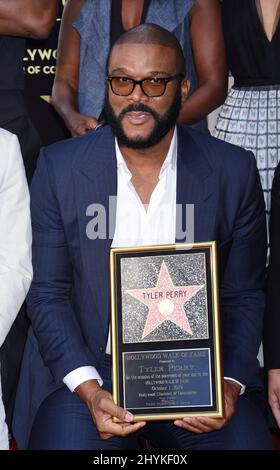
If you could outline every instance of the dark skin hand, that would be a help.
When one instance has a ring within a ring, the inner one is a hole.
[[[30,38],[35,39],[44,39],[48,37],[55,22],[59,4],[59,0],[0,0],[0,34]]]
[[[186,418],[182,420],[176,420],[174,424],[182,428],[197,434],[201,434],[207,432],[216,431],[226,426],[233,416],[235,411],[237,401],[239,397],[240,391],[240,386],[235,382],[228,380],[224,380],[225,407],[225,418],[207,418],[209,417]]]
[[[220,0],[196,0],[195,4],[189,14],[190,18],[190,32],[195,63],[197,72],[198,88],[184,104],[179,117],[179,122],[189,124],[197,121],[204,117],[224,102],[227,91],[227,77],[226,62],[220,12]],[[79,136],[96,127],[97,123],[97,116],[90,116],[79,113],[78,108],[78,97],[80,54],[80,36],[72,25],[85,1],[83,0],[68,0],[64,9],[59,38],[57,68],[52,94],[52,104],[60,115],[73,136]],[[143,1],[133,0],[124,0],[122,6],[122,20],[125,27],[133,27],[140,23]]]
[[[280,369],[272,369],[268,371],[268,395],[269,403],[275,419],[277,423],[279,428],[280,428]]]
[[[51,102],[60,116],[61,116],[73,137],[85,134],[89,130],[94,129],[97,125],[97,119],[93,116],[87,116],[78,112],[77,98],[79,77],[80,53],[80,37],[72,25],[73,22],[79,13],[84,3],[84,0],[69,0],[64,8],[61,24],[58,42],[58,53],[55,80],[52,92]]]
[[[145,424],[145,422],[141,422],[133,423],[133,415],[126,410],[116,405],[113,400],[112,395],[108,392],[100,387],[97,380],[88,380],[77,387],[75,391],[88,407],[95,425],[102,439],[106,440],[114,436],[120,436],[125,437],[141,429]],[[121,422],[117,423],[113,421],[113,417],[119,418]]]

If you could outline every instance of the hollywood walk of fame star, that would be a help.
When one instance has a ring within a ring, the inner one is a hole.
[[[127,293],[147,306],[149,310],[144,329],[142,339],[144,338],[164,322],[168,320],[172,322],[191,335],[193,334],[191,327],[185,313],[184,304],[189,300],[200,290],[204,287],[204,285],[174,286],[166,265],[164,260],[161,265],[160,271],[156,286],[154,288],[138,289],[134,289],[126,290]]]

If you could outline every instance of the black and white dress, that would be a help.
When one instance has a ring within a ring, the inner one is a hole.
[[[280,158],[279,152],[280,148],[280,26],[279,22],[280,10],[280,3],[275,17],[272,40],[268,39],[263,26],[260,0],[222,0],[222,7],[224,31],[229,67],[234,79],[234,85],[230,90],[226,100],[220,111],[213,134],[214,136],[252,151],[255,155],[264,194],[267,212],[270,210],[270,192],[275,168]]]

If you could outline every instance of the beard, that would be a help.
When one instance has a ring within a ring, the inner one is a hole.
[[[131,104],[121,111],[121,113],[117,117],[109,102],[108,93],[106,94],[105,103],[105,111],[108,124],[111,126],[117,139],[119,145],[134,149],[143,149],[151,147],[159,143],[170,130],[175,126],[181,107],[181,89],[178,84],[176,91],[174,100],[165,113],[161,115],[147,106],[141,103],[135,105]],[[152,115],[155,121],[155,124],[148,136],[144,137],[140,135],[130,138],[126,135],[123,129],[122,122],[127,112],[131,112],[134,111],[140,111],[148,113]]]

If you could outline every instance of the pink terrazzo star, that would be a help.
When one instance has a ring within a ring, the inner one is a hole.
[[[156,287],[144,289],[132,289],[125,291],[130,295],[144,304],[149,308],[149,310],[143,334],[142,339],[148,335],[164,322],[168,320],[172,322],[188,333],[192,335],[193,333],[184,310],[184,304],[189,300],[200,290],[204,287],[204,285],[174,286],[166,265],[163,260],[161,267]]]

